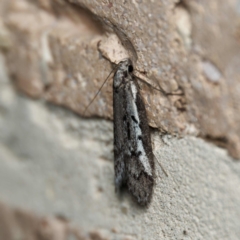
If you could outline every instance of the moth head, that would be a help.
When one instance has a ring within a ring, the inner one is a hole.
[[[134,70],[133,68],[132,61],[129,59],[125,59],[118,63],[116,73],[115,71],[114,80],[114,87],[118,88],[119,87],[125,82],[130,80]]]
[[[118,69],[121,69],[122,71],[126,71],[126,72],[131,74],[132,73],[134,69],[133,70],[133,65],[131,59],[127,58],[128,59],[125,59],[119,62],[118,65]]]

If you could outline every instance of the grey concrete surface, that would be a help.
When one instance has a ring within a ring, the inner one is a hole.
[[[34,101],[16,92],[5,74],[3,58],[1,56],[0,79],[0,201],[13,206],[31,210],[39,214],[63,216],[80,228],[86,230],[98,229],[108,239],[239,239],[240,233],[240,163],[230,158],[224,150],[197,138],[191,137],[180,139],[167,135],[163,136],[156,130],[152,132],[152,138],[155,154],[157,159],[168,173],[168,177],[163,173],[160,166],[156,163],[157,178],[153,198],[149,208],[139,208],[126,191],[120,196],[115,195],[113,180],[113,143],[112,122],[99,119],[84,119],[64,109],[47,104],[42,101]]]

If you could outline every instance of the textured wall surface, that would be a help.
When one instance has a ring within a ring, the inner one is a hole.
[[[240,239],[240,164],[235,159],[240,157],[239,101],[240,61],[239,31],[240,13],[238,1],[155,1],[119,1],[1,0],[0,6],[0,181],[0,239],[182,239]],[[111,63],[115,63],[129,55],[135,63],[136,73],[154,86],[161,87],[168,95],[152,89],[145,84],[140,84],[148,112],[149,123],[152,127],[152,143],[156,157],[168,174],[164,174],[160,165],[156,163],[157,175],[152,202],[148,208],[139,208],[126,191],[120,197],[114,192],[113,175],[112,89],[110,80],[84,115],[84,110],[112,69]]]

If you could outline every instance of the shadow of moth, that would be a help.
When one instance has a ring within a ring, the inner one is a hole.
[[[114,158],[115,180],[115,185],[116,191],[119,191],[122,186],[126,185],[128,189],[140,205],[146,205],[150,202],[152,195],[154,183],[154,157],[151,144],[150,132],[144,102],[142,98],[136,78],[133,73],[133,67],[131,59],[125,59],[119,63],[115,72],[113,80],[113,100],[114,122]]]

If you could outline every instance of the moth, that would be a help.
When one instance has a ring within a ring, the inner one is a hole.
[[[114,122],[114,159],[115,181],[115,187],[117,192],[125,185],[140,205],[146,205],[150,202],[153,192],[155,168],[154,165],[154,155],[152,149],[150,134],[144,101],[143,101],[137,80],[133,72],[133,65],[131,59],[125,59],[119,63],[115,72],[113,80],[113,100]]]

